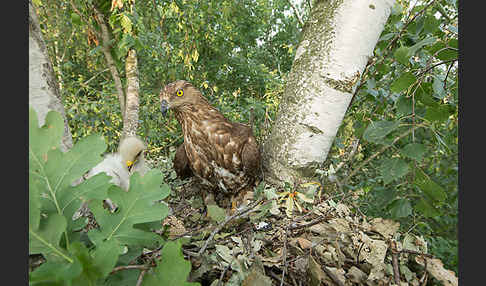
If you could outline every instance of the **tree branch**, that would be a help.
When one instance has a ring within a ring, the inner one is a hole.
[[[111,54],[111,45],[110,47],[111,38],[109,32],[108,27],[105,21],[102,13],[98,11],[94,6],[93,9],[98,20],[101,28],[102,50],[115,83],[115,87],[117,91],[121,111],[123,120],[125,117],[125,94],[123,90],[123,86],[121,81],[120,76],[116,67],[115,62]]]
[[[292,4],[291,0],[287,0],[287,1],[293,10],[296,17],[302,28],[304,25],[304,23],[299,12],[294,4]]]
[[[416,129],[424,126],[421,126],[418,125],[413,127],[398,137],[389,145],[387,145],[382,148],[377,152],[371,156],[352,171],[342,182],[342,184],[348,182],[350,178],[351,178],[361,169],[372,160],[379,155],[392,146],[398,141],[403,138],[407,136],[411,133]]]

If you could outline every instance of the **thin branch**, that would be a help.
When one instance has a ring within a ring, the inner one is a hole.
[[[352,147],[353,145],[352,150],[346,160],[343,160],[343,161],[339,163],[335,169],[335,173],[336,173],[343,167],[345,163],[351,160],[354,156],[356,152],[359,145],[359,143],[360,139],[357,139],[353,142]]]
[[[289,226],[287,225],[285,229],[285,234],[283,250],[283,271],[281,276],[280,285],[281,286],[283,286],[285,275],[285,274],[287,270],[287,252],[288,234]]]
[[[110,273],[111,274],[113,274],[119,271],[132,269],[145,270],[145,271],[150,269],[150,267],[143,265],[127,265],[125,266],[119,266],[114,268]]]
[[[89,79],[83,83],[80,84],[83,86],[85,86],[91,81],[101,74],[109,70],[109,68],[108,68],[104,69],[105,70],[99,72]]]
[[[293,225],[289,227],[289,230],[296,230],[309,227],[317,224],[323,221],[329,220],[332,217],[328,216],[324,216],[313,220],[308,223],[301,225]]]
[[[220,224],[215,228],[208,238],[203,246],[196,255],[197,256],[201,256],[204,251],[205,251],[209,244],[213,239],[216,234],[227,224],[234,219],[239,217],[243,215],[248,212],[256,206],[261,202],[262,198],[261,198],[257,200],[248,205],[246,208],[240,210],[234,214],[228,217]],[[271,201],[266,202],[267,203]]]
[[[448,76],[450,72],[450,71],[454,65],[454,62],[453,62],[449,65],[449,69],[448,67],[447,71],[444,81],[444,88],[445,90],[447,86],[447,82]]]
[[[427,4],[423,9],[418,12],[404,25],[400,31],[394,38],[387,47],[388,50],[391,50],[393,45],[396,43],[401,36],[402,34],[413,21],[420,15],[426,11],[426,9],[430,7],[436,0],[433,0]]]
[[[143,270],[142,270],[139,276],[137,281],[136,286],[140,286],[142,284],[143,280],[143,278],[145,274],[148,271],[145,269]]]
[[[271,276],[278,281],[279,279],[280,281],[280,277],[272,271],[268,271],[270,276]],[[291,286],[289,283],[284,281],[284,285]]]
[[[413,127],[398,137],[394,139],[394,141],[389,145],[387,145],[382,148],[377,152],[371,156],[352,171],[342,182],[342,184],[344,184],[349,181],[350,177],[351,178],[360,170],[367,164],[376,157],[392,146],[398,141],[403,138],[407,136],[416,129],[422,127],[424,127],[420,125],[416,125],[418,126]]]
[[[296,17],[302,28],[304,25],[304,23],[298,10],[294,4],[292,4],[291,0],[287,0],[288,4],[290,5],[293,10]]]
[[[110,44],[111,40],[109,32],[108,27],[104,19],[104,15],[100,12],[94,7],[93,8],[97,19],[98,19],[101,29],[102,46],[102,50],[111,73],[114,81],[117,92],[120,105],[120,109],[122,114],[122,118],[125,118],[125,95],[119,73],[116,67],[115,62],[111,54],[111,48]]]
[[[396,246],[396,242],[392,240],[391,242],[390,240],[390,247],[392,258],[392,263],[394,276],[394,280],[395,284],[400,285],[400,276],[399,267],[398,256],[399,252],[397,250]]]
[[[452,62],[453,63],[458,60],[456,57],[455,59],[447,60],[442,61],[435,64],[427,68],[419,74],[419,76],[423,76],[424,75],[429,71],[434,68],[440,65],[445,64]]]
[[[232,263],[228,263],[228,264],[222,272],[218,281],[218,282],[217,286],[221,286],[222,284],[222,280],[224,277],[228,269],[230,268],[231,264]]]
[[[354,98],[360,89],[361,89],[365,82],[364,80],[370,68],[378,63],[381,63],[386,59],[396,43],[401,36],[406,30],[409,25],[420,15],[437,0],[433,0],[428,4],[427,4],[423,9],[416,13],[413,17],[408,20],[399,32],[392,40],[387,46],[385,49],[385,52],[382,57],[379,61],[377,61],[367,62],[369,63],[365,68],[363,72],[360,80],[360,84],[358,86],[354,91],[352,101]],[[373,73],[374,74],[376,73],[376,69]],[[377,109],[376,107],[375,110]]]

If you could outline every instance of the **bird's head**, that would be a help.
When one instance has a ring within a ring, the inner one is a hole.
[[[143,152],[146,148],[146,147],[143,141],[136,137],[128,137],[123,139],[119,147],[119,153],[122,159],[122,163],[130,170],[140,161],[143,160]]]
[[[160,95],[161,111],[164,117],[169,109],[177,110],[184,106],[196,104],[201,103],[206,103],[207,105],[207,100],[202,96],[201,92],[197,89],[190,83],[186,81],[182,80],[178,80],[168,84],[161,90]]]

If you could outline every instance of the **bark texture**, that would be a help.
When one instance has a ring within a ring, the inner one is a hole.
[[[139,85],[136,50],[131,49],[128,53],[125,64],[127,80],[126,104],[125,115],[123,118],[123,129],[122,138],[124,138],[132,136],[136,136],[136,132],[138,127],[138,123],[139,99]]]
[[[289,74],[277,116],[270,135],[264,145],[264,168],[268,179],[274,183],[295,182],[297,178],[305,180],[313,176],[316,168],[324,162],[349,104],[356,86],[389,16],[394,0],[323,0],[314,2],[309,19],[303,29],[301,41],[297,49],[291,72]]]
[[[38,116],[40,126],[44,125],[46,114],[52,110],[59,112],[62,116],[64,120],[64,133],[60,148],[62,151],[66,151],[72,147],[72,138],[60,96],[58,85],[51,63],[47,55],[47,51],[45,45],[39,26],[39,22],[32,3],[29,1],[29,105],[35,109]]]
[[[123,90],[123,87],[120,76],[116,67],[115,62],[112,56],[111,51],[111,38],[108,27],[104,19],[104,15],[99,11],[95,7],[94,10],[95,14],[101,29],[102,49],[104,55],[109,68],[113,78],[118,95],[120,105],[120,109],[122,114],[122,118],[125,118],[125,94]]]

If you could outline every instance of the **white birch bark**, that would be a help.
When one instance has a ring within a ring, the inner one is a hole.
[[[389,16],[394,0],[317,0],[314,4],[309,19],[304,27],[303,32],[286,85],[277,116],[270,135],[264,145],[264,165],[268,180],[275,183],[288,182],[295,182],[297,178],[304,181],[314,175],[315,170],[326,158],[361,75]]]
[[[40,126],[44,125],[46,114],[52,110],[59,112],[62,116],[64,120],[64,133],[60,148],[64,152],[72,147],[72,139],[68,123],[65,114],[64,108],[61,101],[57,82],[50,62],[42,35],[39,27],[39,23],[32,3],[29,1],[29,105],[34,108],[37,114]]]

